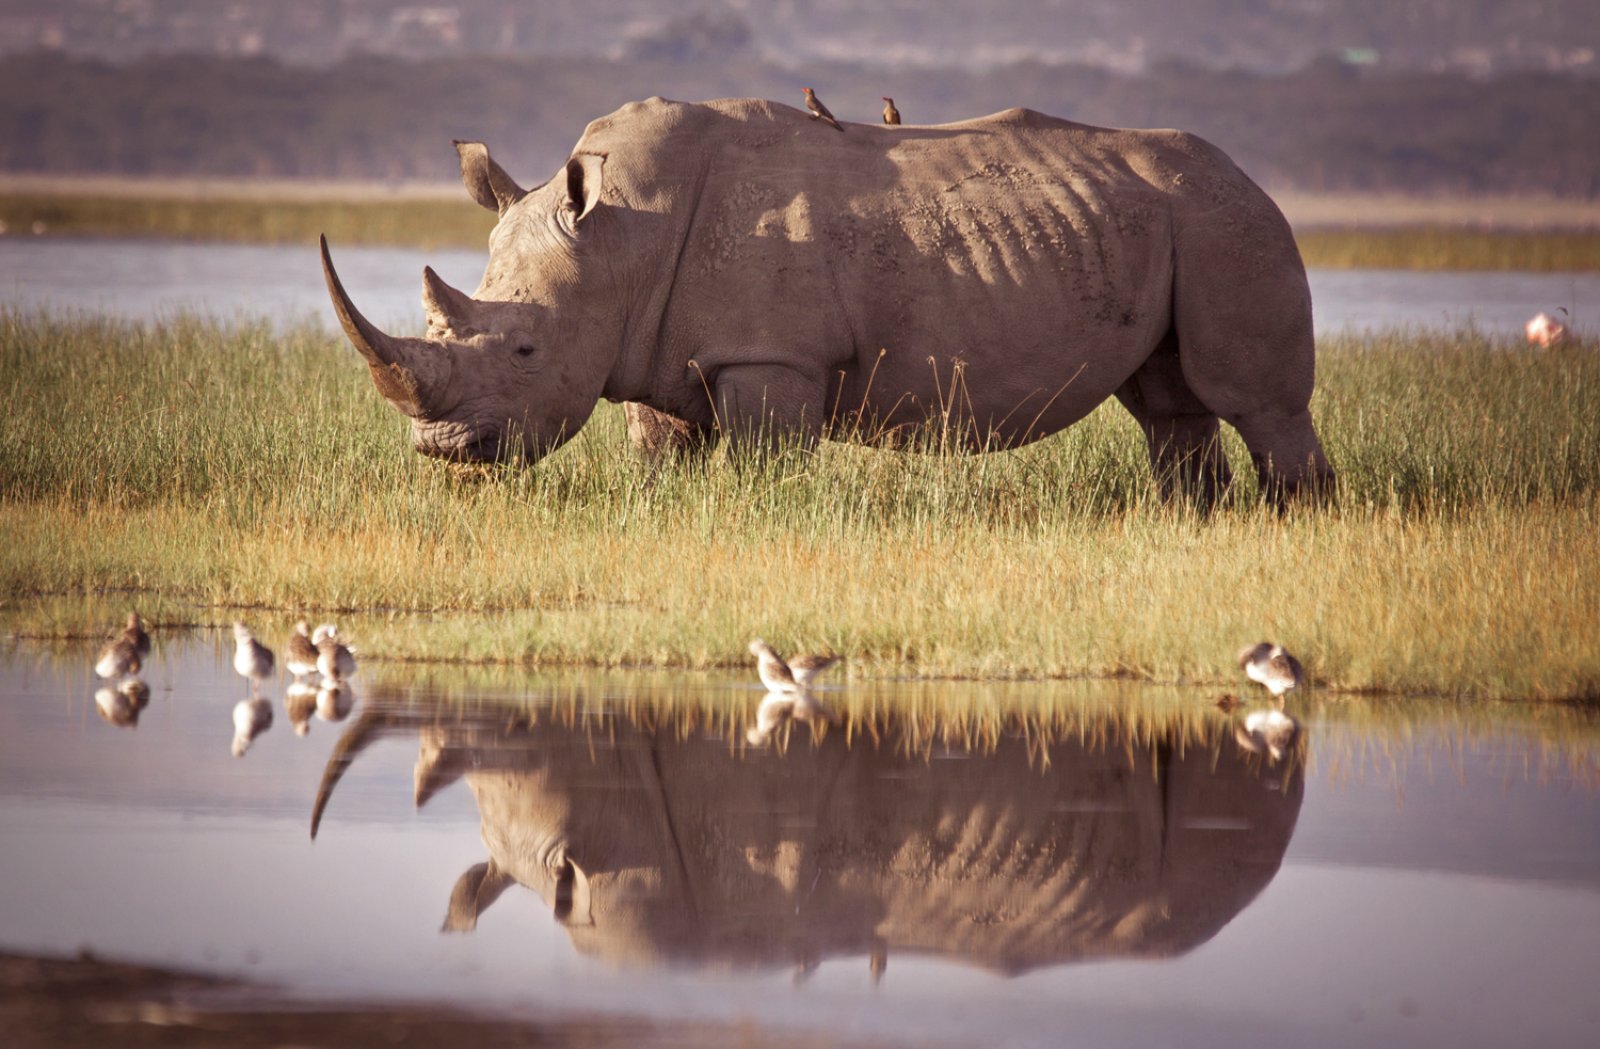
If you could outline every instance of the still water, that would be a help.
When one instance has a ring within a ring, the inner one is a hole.
[[[1600,793],[1600,722],[1583,713],[1416,704],[1386,708],[1315,696],[1289,704],[1304,727],[1280,758],[1261,750],[1205,692],[1122,683],[949,685],[841,681],[822,693],[840,723],[786,726],[760,747],[746,740],[762,691],[744,678],[664,675],[542,677],[365,665],[342,700],[268,681],[274,723],[235,758],[231,712],[245,690],[220,632],[163,636],[143,672],[147,705],[97,694],[93,644],[9,642],[0,666],[0,951],[95,954],[249,978],[269,999],[443,1002],[487,1015],[554,1016],[567,1012],[810,1032],[829,1038],[920,1044],[1006,1046],[1600,1045]]]
[[[295,247],[41,237],[0,237],[0,305],[100,312],[144,321],[190,311],[221,318],[266,317],[284,325],[308,321],[334,326],[315,245]],[[1590,334],[1600,316],[1600,273],[1465,273],[1357,270],[1313,270],[1310,274],[1316,327],[1320,335],[1403,326],[1453,329],[1470,323],[1487,332],[1518,333],[1533,314],[1565,306],[1579,331]],[[452,284],[470,292],[482,276],[486,259],[480,251],[421,251],[332,246],[342,280],[359,307],[375,322],[401,331],[421,327],[421,268],[429,264]]]

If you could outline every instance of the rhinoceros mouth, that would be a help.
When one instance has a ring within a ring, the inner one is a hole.
[[[456,424],[414,425],[414,445],[419,453],[447,461],[464,463],[497,461],[502,455],[503,439],[499,432],[463,432]]]

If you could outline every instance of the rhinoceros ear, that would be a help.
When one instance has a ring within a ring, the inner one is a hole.
[[[560,924],[567,926],[588,926],[594,924],[588,875],[575,863],[568,859],[557,875],[552,911],[555,918]]]
[[[574,229],[593,209],[599,201],[603,182],[603,166],[606,158],[602,155],[585,153],[573,155],[566,164],[567,201],[566,206]]]
[[[487,146],[482,143],[456,140],[452,142],[457,151],[464,185],[473,199],[483,207],[501,214],[527,193],[490,157]]]

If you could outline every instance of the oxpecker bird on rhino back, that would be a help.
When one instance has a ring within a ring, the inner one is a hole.
[[[483,280],[470,297],[424,270],[425,336],[397,339],[371,325],[343,292],[324,245],[324,269],[342,326],[368,363],[379,392],[411,419],[417,449],[452,460],[492,460],[516,449],[535,460],[576,433],[601,398],[630,403],[630,421],[665,416],[672,424],[630,426],[674,444],[808,442],[837,433],[893,443],[936,420],[959,447],[976,452],[1013,447],[1059,432],[1114,395],[1141,424],[1162,485],[1210,499],[1230,480],[1217,439],[1220,419],[1241,433],[1266,490],[1279,498],[1332,481],[1308,411],[1314,375],[1311,303],[1303,266],[1287,223],[1271,200],[1217,149],[1186,132],[1096,128],[1017,109],[962,123],[911,128],[853,124],[854,135],[820,135],[805,111],[758,99],[689,104],[651,98],[590,123],[565,166],[543,185],[525,190],[477,143],[457,143],[464,183],[474,200],[498,214]]]

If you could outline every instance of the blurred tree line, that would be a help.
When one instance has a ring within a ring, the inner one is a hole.
[[[801,85],[812,85],[841,119],[876,121],[880,95],[892,95],[908,123],[946,122],[1020,105],[1088,123],[1135,127],[1178,127],[1198,133],[1225,149],[1260,182],[1276,190],[1541,193],[1573,197],[1600,196],[1600,137],[1593,129],[1600,106],[1600,79],[1542,72],[1511,73],[1491,78],[1362,69],[1330,57],[1287,75],[1212,70],[1176,63],[1158,64],[1140,76],[1091,67],[1024,62],[984,71],[835,64],[788,68],[755,55],[684,61],[677,53],[647,50],[621,58],[453,58],[416,61],[361,54],[316,69],[263,58],[157,56],[117,65],[50,52],[11,56],[0,67],[0,172],[449,180],[457,170],[450,139],[482,139],[523,183],[539,182],[561,162],[589,120],[632,100],[659,94],[683,100],[756,95],[799,106]]]

